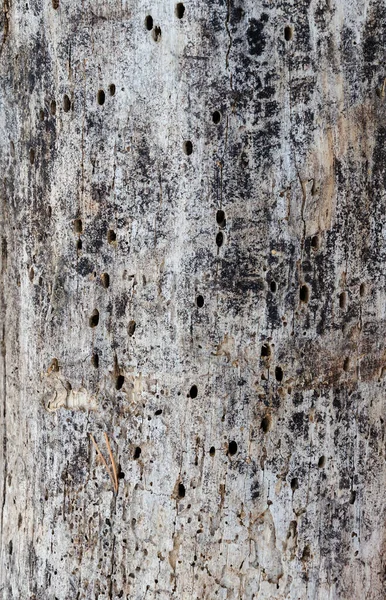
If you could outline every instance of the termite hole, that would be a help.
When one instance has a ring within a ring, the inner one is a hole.
[[[183,146],[183,150],[186,155],[191,155],[193,151],[193,146],[191,141],[189,140],[188,140],[184,142]]]
[[[140,447],[136,447],[134,453],[134,459],[138,459],[140,457],[141,453],[141,449]]]
[[[345,309],[347,305],[347,294],[346,292],[342,292],[339,297],[339,305],[341,309]]]
[[[145,19],[145,26],[148,31],[151,31],[153,28],[153,19],[151,15],[147,15]]]
[[[343,370],[346,372],[348,372],[350,368],[350,361],[349,357],[346,357],[343,364]]]
[[[275,293],[277,289],[277,285],[275,281],[273,279],[270,284],[270,289],[272,293]]]
[[[91,328],[95,328],[98,325],[99,321],[99,311],[96,309],[95,308],[89,319],[89,325]]]
[[[264,433],[268,433],[269,429],[270,431],[272,420],[271,422],[271,417],[267,415],[267,416],[264,417],[261,422],[261,429],[262,429]]]
[[[198,308],[202,308],[204,305],[204,299],[202,295],[198,295],[196,299],[196,303]]]
[[[318,235],[316,235],[312,237],[311,242],[311,248],[316,251],[319,247],[319,239]]]
[[[178,19],[182,19],[184,15],[185,9],[184,4],[182,3],[177,3],[175,11],[175,13]]]
[[[105,93],[103,89],[99,89],[97,95],[97,101],[99,105],[103,105],[105,101]]]
[[[107,233],[107,239],[108,243],[112,244],[113,243],[116,241],[116,234],[114,230],[110,229]]]
[[[264,343],[262,346],[261,351],[261,357],[268,357],[271,355],[271,351],[270,347],[268,343]]]
[[[50,111],[53,116],[57,115],[56,114],[56,101],[54,100],[52,100],[50,106]]]
[[[300,289],[299,294],[300,301],[304,303],[308,303],[309,299],[309,289],[307,285],[303,284]]]
[[[223,245],[224,237],[222,232],[218,232],[216,236],[216,244],[219,248],[220,247]]]
[[[155,26],[152,33],[152,36],[155,42],[158,42],[161,38],[161,29],[159,26]]]
[[[221,113],[218,111],[214,111],[212,115],[212,119],[214,124],[219,124],[221,119]]]
[[[128,326],[128,333],[129,337],[132,337],[134,335],[136,327],[136,323],[134,320],[130,320]]]
[[[232,456],[236,454],[237,452],[237,445],[236,441],[231,441],[228,446],[228,454]]]
[[[115,84],[110,84],[109,88],[109,92],[111,96],[114,96],[116,91],[116,87]]]
[[[216,447],[212,446],[209,451],[210,456],[214,456],[215,454],[215,448]]]
[[[181,498],[185,497],[185,486],[181,483],[179,483],[178,490],[178,494],[179,498]]]
[[[83,226],[82,221],[80,218],[78,218],[74,220],[74,229],[75,233],[80,234],[82,234],[83,230]]]
[[[318,463],[318,467],[321,468],[323,468],[325,466],[326,460],[325,456],[321,456],[319,459]]]
[[[102,286],[106,289],[108,288],[110,284],[110,280],[109,275],[108,273],[102,273],[101,278]]]
[[[31,148],[29,152],[29,156],[30,164],[33,165],[35,160],[35,153],[34,149]]]
[[[299,488],[298,478],[293,478],[291,481],[291,487],[292,491],[294,491]]]
[[[193,385],[190,389],[189,396],[194,399],[195,398],[197,397],[198,393],[198,389],[196,385]]]
[[[116,385],[115,383],[116,390],[121,390],[123,386],[125,379],[123,375],[118,375],[118,376],[116,380]]]
[[[354,490],[352,490],[350,496],[349,502],[350,504],[354,504],[356,499],[356,491]]]
[[[63,98],[63,108],[64,112],[69,112],[71,107],[71,104],[69,96],[66,93]]]
[[[364,297],[366,293],[366,287],[364,283],[363,282],[360,286],[360,290],[359,290],[361,298],[362,297]]]
[[[93,367],[97,369],[99,366],[99,355],[97,353],[93,353],[92,357],[91,358],[91,362]]]
[[[284,36],[286,41],[291,41],[291,40],[293,36],[293,31],[292,27],[287,25],[284,29]]]
[[[221,227],[225,227],[226,223],[225,212],[221,209],[217,211],[216,216],[216,220],[217,224]]]
[[[275,377],[278,382],[281,382],[283,379],[283,371],[281,367],[279,366],[278,365],[275,369]]]

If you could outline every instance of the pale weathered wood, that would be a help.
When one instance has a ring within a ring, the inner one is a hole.
[[[385,1],[325,0],[282,2],[247,0],[185,0],[184,5],[162,0],[5,0],[2,5],[0,63],[1,262],[1,528],[0,595],[3,600],[141,599],[216,600],[382,600],[385,596],[385,430],[386,120]]]

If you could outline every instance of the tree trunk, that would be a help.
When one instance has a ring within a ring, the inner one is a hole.
[[[212,600],[382,600],[385,596],[385,410],[386,140],[385,3],[326,0],[283,2],[244,0],[186,0],[186,4],[153,0],[4,0],[1,18],[0,94],[1,238],[1,538],[0,595],[3,600],[141,599]]]

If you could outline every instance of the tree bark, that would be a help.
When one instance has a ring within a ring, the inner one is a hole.
[[[385,46],[386,4],[381,1],[300,0],[296,2],[241,0],[187,0],[183,3],[135,0],[3,0],[0,55],[1,289],[0,597],[5,600],[142,599],[215,600],[382,600],[385,596],[385,407],[386,57]]]

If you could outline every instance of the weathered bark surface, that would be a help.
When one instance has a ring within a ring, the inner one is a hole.
[[[139,599],[260,599],[379,600],[385,597],[384,414],[385,406],[386,144],[386,7],[383,1],[300,0],[296,3],[247,0],[187,0],[184,8],[167,1],[114,0],[4,0],[0,64],[1,266],[1,599]],[[112,467],[105,432],[118,470],[118,492],[114,492]],[[95,451],[90,433],[107,463]]]

